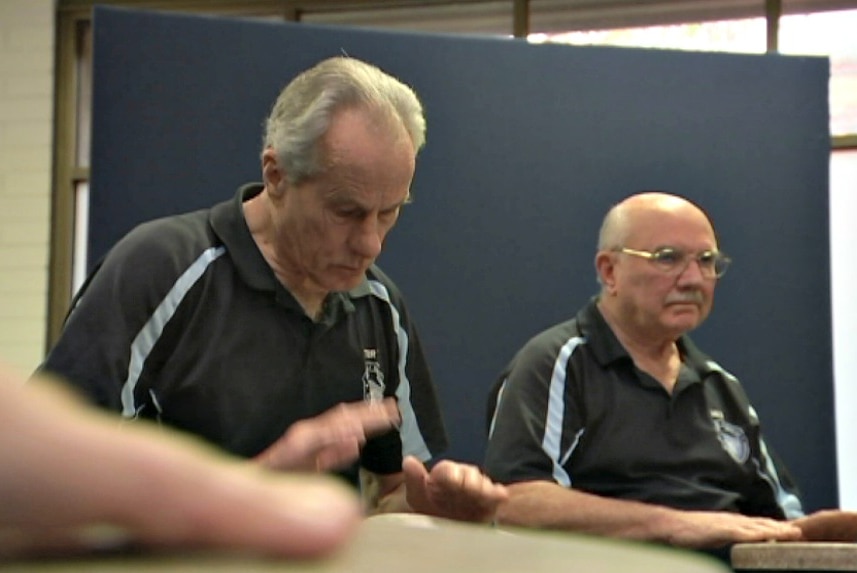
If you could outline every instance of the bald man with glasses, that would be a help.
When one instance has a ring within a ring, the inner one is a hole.
[[[662,192],[644,192],[625,199],[608,211],[601,229],[595,263],[601,290],[574,318],[543,331],[528,342],[505,369],[488,399],[489,438],[485,463],[487,475],[508,487],[509,499],[497,513],[501,523],[591,533],[721,552],[734,543],[772,540],[857,538],[857,514],[831,511],[805,518],[795,484],[763,439],[758,418],[738,380],[694,346],[687,333],[700,325],[711,311],[716,284],[732,260],[720,250],[711,221],[700,208],[683,198]]]

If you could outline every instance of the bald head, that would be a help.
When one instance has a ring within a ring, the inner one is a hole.
[[[696,205],[684,198],[663,192],[643,192],[629,197],[611,208],[603,221],[595,263],[601,288],[599,307],[611,327],[627,340],[635,340],[642,344],[671,345],[681,335],[695,328],[704,321],[712,307],[716,281],[714,255],[718,249],[713,227],[707,215]],[[656,253],[669,253],[668,257],[662,260],[654,258]]]
[[[608,251],[626,245],[638,229],[644,225],[657,224],[658,220],[668,220],[669,216],[692,217],[701,217],[706,221],[713,235],[714,231],[710,220],[701,208],[684,198],[664,192],[651,191],[635,194],[625,199],[611,208],[605,217],[600,230],[598,244],[598,251]]]

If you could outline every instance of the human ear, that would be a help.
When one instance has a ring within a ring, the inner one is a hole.
[[[276,194],[280,193],[281,185],[285,178],[285,174],[279,165],[278,159],[275,151],[269,147],[264,150],[261,158],[263,182],[269,193]]]
[[[603,286],[606,292],[610,294],[615,294],[615,266],[613,253],[604,251],[600,251],[596,254],[595,261],[595,266],[599,281]]]

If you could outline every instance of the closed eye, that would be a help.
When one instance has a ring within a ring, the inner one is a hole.
[[[393,221],[398,217],[400,206],[395,206],[397,207],[391,209],[385,210],[380,212],[379,217],[382,221]]]

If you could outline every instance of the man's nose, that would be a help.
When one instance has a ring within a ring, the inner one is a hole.
[[[370,259],[374,259],[379,256],[382,248],[383,240],[383,234],[377,216],[371,215],[364,218],[360,223],[354,233],[352,239],[352,247],[360,256]]]
[[[706,280],[700,261],[695,257],[688,257],[684,268],[678,276],[678,284],[698,284]]]

